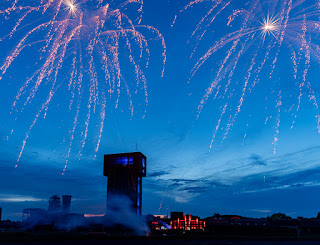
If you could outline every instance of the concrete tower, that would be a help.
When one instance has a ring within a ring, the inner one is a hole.
[[[62,198],[62,208],[63,212],[68,213],[70,213],[71,204],[71,200],[72,196],[70,195],[63,195]]]
[[[49,206],[48,210],[51,211],[60,211],[61,209],[61,198],[57,195],[53,195],[55,196],[50,197],[49,202]]]
[[[104,157],[104,176],[108,176],[107,199],[107,210],[110,210],[111,204],[113,199],[122,196],[126,196],[130,199],[132,203],[132,207],[136,212],[138,216],[141,215],[142,205],[142,177],[146,177],[146,157],[142,153],[138,152],[129,153],[106,155]]]

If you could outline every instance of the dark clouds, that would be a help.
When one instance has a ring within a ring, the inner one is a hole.
[[[189,187],[185,187],[180,189],[182,191],[187,191],[191,193],[201,194],[204,193],[208,192],[209,188],[205,187],[193,186]]]
[[[169,185],[166,195],[167,202],[170,203],[168,199],[172,199],[181,204],[183,208],[201,211],[193,206],[196,201],[205,200],[206,205],[213,202],[217,208],[223,212],[232,212],[231,210],[238,210],[239,214],[247,213],[247,215],[257,216],[262,215],[267,212],[257,212],[251,210],[266,210],[273,212],[291,210],[302,209],[294,204],[285,208],[285,198],[291,199],[295,197],[287,195],[279,195],[284,192],[292,194],[296,191],[305,191],[306,193],[316,188],[320,188],[320,166],[318,163],[318,147],[313,147],[280,156],[276,156],[269,158],[264,158],[257,154],[251,154],[246,158],[236,159],[226,162],[225,166],[214,174],[208,171],[206,176],[204,172],[201,177],[197,179],[193,178],[169,178],[171,174],[160,177],[156,182],[161,186]],[[308,211],[304,210],[305,215],[313,215],[315,207],[311,205],[313,209]],[[234,206],[237,202],[243,209],[236,209]],[[272,199],[272,195],[276,196],[279,199]],[[277,207],[279,201],[282,206]],[[265,197],[269,198],[266,202]],[[311,200],[313,198],[307,197]]]
[[[253,165],[259,165],[266,166],[267,164],[262,158],[262,157],[256,154],[252,154],[249,159],[253,162],[250,163]]]
[[[149,172],[148,177],[161,177],[165,175],[167,175],[170,173],[166,171],[157,171],[155,172],[150,173]]]

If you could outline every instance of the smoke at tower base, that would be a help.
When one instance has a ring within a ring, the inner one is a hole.
[[[47,229],[51,227],[53,230],[70,231],[84,230],[90,232],[104,232],[109,235],[126,235],[145,236],[151,232],[147,224],[144,216],[137,216],[136,211],[133,207],[132,202],[127,196],[117,195],[108,200],[108,210],[106,215],[102,217],[98,217],[86,218],[82,215],[72,213],[68,213],[56,211],[44,210],[40,212],[32,214],[24,223],[23,229],[28,230],[34,230],[46,228]]]

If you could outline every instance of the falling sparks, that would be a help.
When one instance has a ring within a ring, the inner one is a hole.
[[[319,1],[315,0],[306,1],[288,0],[263,1],[259,0],[247,1],[234,0],[228,1],[215,0],[211,1],[201,0],[191,1],[180,11],[180,15],[188,13],[197,6],[209,5],[208,9],[199,20],[189,42],[195,44],[190,58],[196,59],[188,80],[190,83],[204,69],[210,66],[214,72],[211,82],[199,104],[196,118],[198,119],[209,101],[215,101],[215,105],[220,109],[210,145],[210,151],[216,144],[221,145],[227,138],[237,122],[238,118],[253,95],[256,88],[263,89],[268,92],[262,109],[265,108],[265,115],[262,125],[273,124],[275,132],[272,140],[275,154],[279,140],[282,114],[288,111],[293,115],[292,129],[302,105],[302,101],[304,97],[308,98],[316,112],[315,121],[318,132],[320,127],[318,102],[309,75],[310,66],[319,64],[320,59],[319,52],[320,48],[319,44],[320,22]],[[179,17],[175,17],[173,25],[179,25]],[[290,94],[283,93],[283,88],[290,88]],[[283,68],[283,64],[288,64],[288,69]],[[292,81],[290,85],[286,84],[287,80]],[[244,138],[249,137],[247,132]],[[297,99],[292,103],[292,98]],[[288,59],[288,53],[292,56]],[[280,78],[285,75],[285,79]],[[261,114],[261,110],[257,114]]]
[[[4,25],[13,26],[8,34],[0,38],[0,45],[6,46],[15,43],[11,53],[2,58],[0,66],[0,80],[10,78],[10,74],[21,63],[30,67],[25,73],[25,81],[18,92],[12,107],[12,113],[22,113],[29,104],[36,109],[35,117],[31,123],[23,140],[22,145],[18,158],[19,162],[31,136],[31,131],[40,120],[47,117],[50,105],[59,92],[69,101],[67,108],[72,118],[73,124],[66,140],[68,144],[65,155],[66,159],[62,175],[67,170],[72,150],[76,148],[76,137],[81,138],[78,159],[83,155],[83,150],[87,143],[93,119],[100,121],[96,134],[98,138],[91,141],[95,143],[94,150],[95,156],[100,148],[108,108],[118,108],[126,102],[121,102],[122,94],[125,95],[129,111],[133,116],[135,101],[144,98],[146,107],[148,103],[147,80],[144,72],[149,66],[151,54],[151,44],[162,48],[163,67],[161,73],[163,77],[166,60],[166,47],[164,38],[158,30],[151,26],[141,24],[143,0],[125,1],[127,0],[107,1],[98,0],[88,1],[66,0],[22,0],[8,1],[2,0],[0,7],[0,18]],[[43,90],[47,90],[47,95],[40,105],[34,102],[38,96],[43,97]],[[137,15],[134,20],[130,19],[130,15]]]

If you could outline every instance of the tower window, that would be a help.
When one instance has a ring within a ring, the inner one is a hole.
[[[117,157],[116,160],[116,164],[119,165],[127,165],[128,163],[128,158],[126,157]]]
[[[133,164],[133,157],[129,157],[128,160],[129,158],[128,162],[130,166],[131,165]]]
[[[112,161],[111,163],[116,165],[120,165],[127,166],[129,163],[129,165],[133,165],[133,157],[115,157],[117,158],[110,160]]]

